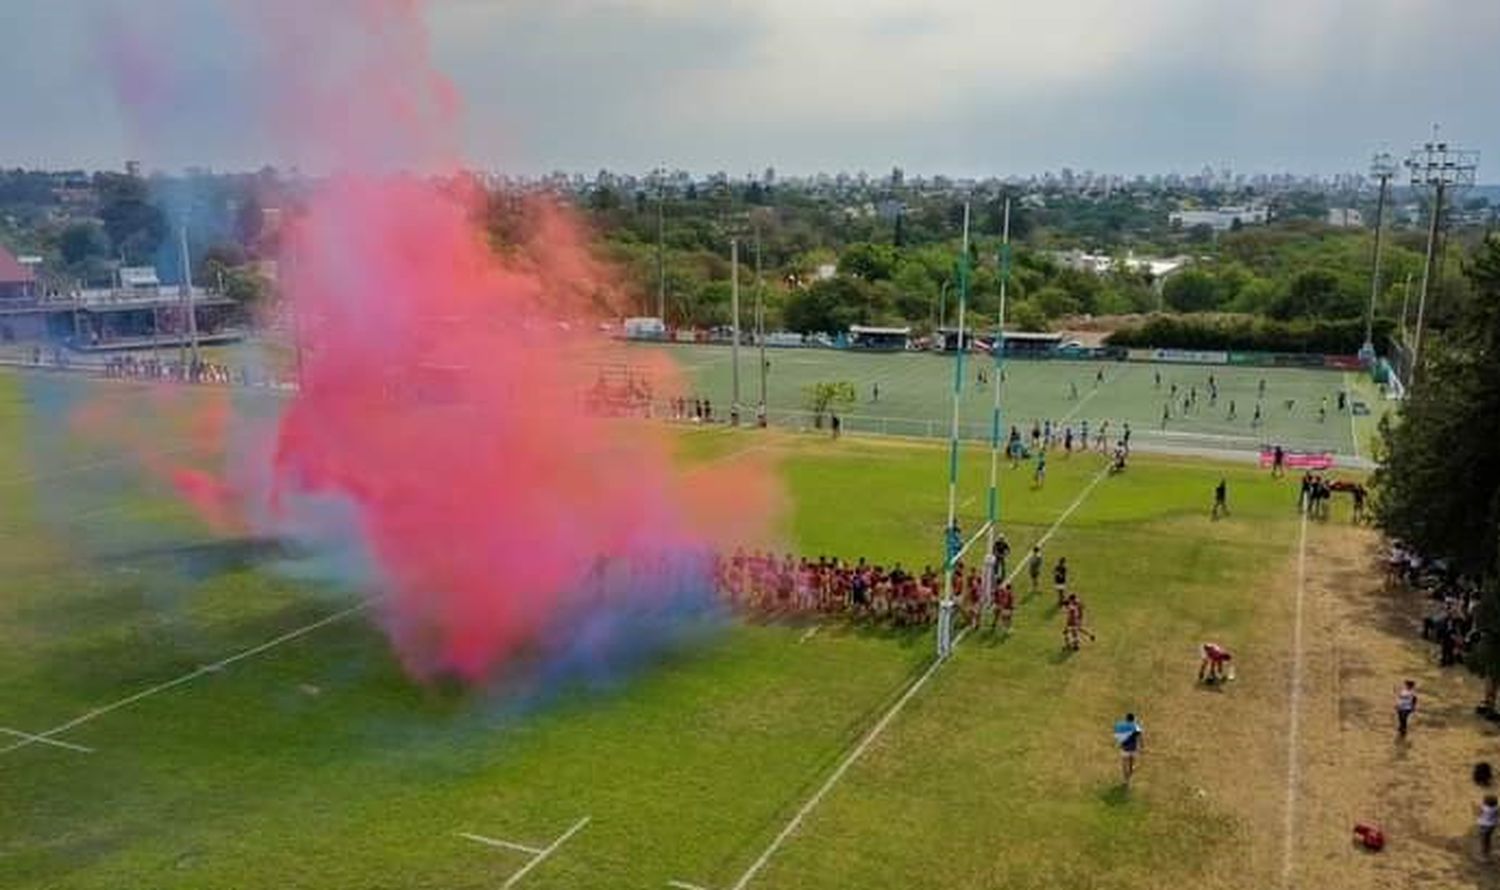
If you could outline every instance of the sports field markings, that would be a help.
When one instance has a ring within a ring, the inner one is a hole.
[[[195,449],[191,446],[181,446],[175,448],[155,450],[144,453],[131,452],[65,467],[52,471],[36,471],[0,479],[0,488],[31,483],[50,481],[123,463],[136,462],[144,458],[166,457],[189,452]]]
[[[1308,521],[1305,511],[1301,517],[1299,537],[1293,625],[1292,662],[1289,697],[1288,749],[1283,847],[1282,885],[1289,890],[1293,887],[1297,790],[1299,779],[1298,751],[1302,689],[1303,651],[1303,607],[1305,595],[1305,576]]]
[[[765,849],[732,886],[729,890],[744,890],[826,796],[940,668],[951,658],[951,653],[948,659],[934,657],[929,665],[906,689],[896,701],[843,759],[825,781],[799,809]],[[1044,533],[1033,542],[1033,546],[1043,546],[1077,509],[1108,474],[1107,467],[1098,472]],[[1023,562],[1005,576],[1004,583],[1011,583],[1025,567]],[[971,627],[964,627],[953,640],[953,652],[967,635]],[[681,882],[668,882],[669,886],[680,888],[695,886]],[[697,886],[694,890],[707,890]]]
[[[19,736],[18,741],[0,748],[0,756],[32,745],[52,743],[59,747],[70,747],[70,743],[60,743],[53,738],[78,726],[157,694],[187,683],[206,674],[215,673],[234,663],[264,652],[328,625],[335,623],[370,607],[373,602],[366,600],[250,648],[235,653],[223,659],[91,710],[43,732],[35,734],[6,733]],[[734,459],[748,453],[768,449],[769,443],[761,442],[709,459],[689,468],[686,472],[691,473],[706,466]]]
[[[1362,459],[1358,435],[1353,408],[1354,393],[1348,372],[1344,372],[1343,377],[1346,410],[1348,414],[1352,446],[1356,460]]]
[[[591,820],[591,816],[584,816],[544,848],[491,838],[485,836],[464,832],[457,833],[459,837],[492,847],[526,853],[533,858],[519,870],[510,876],[502,886],[502,890],[508,890],[549,857],[569,839],[584,828]]]
[[[89,747],[61,741],[7,727],[0,727],[0,734],[26,739],[30,742],[44,744],[64,749],[85,753],[93,753],[94,749]]]
[[[206,674],[215,673],[232,664],[259,654],[353,615],[368,608],[372,602],[364,601],[252,647],[242,650],[216,662],[202,666],[190,672],[147,688],[115,701],[95,708],[41,733],[29,736],[0,749],[0,756],[34,744],[52,741],[54,737],[93,720],[157,694],[187,683]]]

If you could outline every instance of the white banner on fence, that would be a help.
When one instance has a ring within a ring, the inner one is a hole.
[[[1228,364],[1230,354],[1226,351],[1204,351],[1173,349],[1154,349],[1152,353],[1152,360],[1162,362],[1204,364]]]

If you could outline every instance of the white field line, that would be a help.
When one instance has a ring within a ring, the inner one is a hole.
[[[804,804],[774,838],[769,845],[732,886],[732,890],[744,890],[800,825],[895,718],[926,684],[946,660],[935,658],[846,756],[824,782]],[[1095,475],[1084,489],[1043,534],[1034,542],[1034,546],[1044,545],[1085,500],[1107,473],[1107,468]],[[953,646],[955,650],[968,633],[970,627],[965,627],[954,639]],[[1009,584],[1022,570],[1024,560],[1004,580]]]
[[[534,856],[539,855],[544,851],[540,848],[466,832],[457,832],[458,836],[478,843],[493,847],[521,852]]]
[[[1356,460],[1362,459],[1360,446],[1353,408],[1354,391],[1350,383],[1349,372],[1344,372],[1343,377],[1345,392],[1345,403],[1349,421],[1352,445]]]
[[[537,853],[532,860],[509,878],[502,886],[502,890],[508,890],[521,880],[528,873],[544,861],[565,842],[589,823],[591,817],[585,816],[578,821],[548,846]]]
[[[1077,402],[1071,410],[1066,413],[1058,423],[1058,425],[1067,424],[1083,407],[1103,390],[1129,373],[1131,369],[1127,367],[1119,374],[1111,377],[1107,377],[1103,384],[1094,388]],[[1085,450],[1088,450],[1085,443]]]
[[[97,718],[188,682],[206,674],[217,672],[234,663],[261,653],[355,614],[369,607],[372,603],[364,601],[250,648],[238,652],[211,664],[202,666],[190,672],[147,688],[120,699],[93,709],[32,737],[20,740],[0,749],[0,755],[44,741]]]
[[[800,637],[798,641],[799,644],[805,643],[818,633],[822,625],[814,625],[805,631]]]
[[[144,458],[165,457],[188,452],[194,450],[192,446],[182,446],[173,448],[149,451],[143,454],[132,452],[86,462],[62,468],[49,472],[36,471],[0,479],[0,487],[55,480],[121,463],[137,462]]]
[[[94,749],[84,746],[56,740],[6,727],[0,727],[0,733],[24,739],[36,743],[40,743],[83,753],[93,753]]]
[[[706,890],[708,888],[682,881],[672,880],[667,882],[667,886],[681,890]]]
[[[1298,755],[1303,663],[1303,607],[1305,595],[1305,576],[1307,533],[1308,526],[1307,515],[1303,512],[1300,525],[1294,610],[1292,650],[1292,664],[1288,702],[1288,746],[1287,773],[1285,783],[1285,815],[1283,845],[1282,886],[1288,890],[1294,887],[1296,805],[1298,797],[1299,771]]]
[[[106,714],[188,682],[205,674],[216,672],[229,665],[290,641],[329,624],[334,623],[369,607],[371,602],[365,601],[328,616],[310,624],[293,630],[249,649],[243,650],[217,662],[202,666],[191,672],[142,690],[124,698],[96,708],[42,733],[27,736],[8,746],[0,747],[0,756],[33,744],[53,742],[52,736],[60,734]],[[686,471],[691,473],[710,465],[734,459],[747,453],[767,449],[767,445],[762,443],[737,450],[705,461]]]

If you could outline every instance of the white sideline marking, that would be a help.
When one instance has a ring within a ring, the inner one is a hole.
[[[1289,699],[1288,758],[1285,789],[1286,795],[1283,847],[1282,886],[1288,890],[1293,887],[1297,787],[1299,780],[1298,755],[1298,743],[1302,686],[1301,680],[1303,656],[1303,609],[1305,585],[1305,564],[1308,521],[1304,512],[1301,517],[1298,554],[1297,581],[1295,595],[1293,634],[1293,652]]]
[[[35,735],[14,733],[23,736],[19,741],[0,748],[0,756],[37,743],[53,743],[60,747],[72,747],[68,744],[56,742],[52,737],[111,712],[195,679],[205,674],[216,672],[233,663],[263,652],[363,610],[372,604],[365,601],[211,664],[202,666],[190,672],[89,711],[51,729]],[[691,473],[709,465],[734,459],[751,452],[765,450],[768,446],[762,443],[753,445],[706,460],[685,471]],[[25,481],[24,477],[10,481]],[[0,487],[7,483],[0,480]]]
[[[698,885],[676,880],[667,881],[667,886],[681,890],[708,890]]]
[[[1345,406],[1348,414],[1352,442],[1356,461],[1362,458],[1353,408],[1354,392],[1350,384],[1349,373],[1344,371]]]
[[[494,847],[513,850],[529,854],[534,856],[539,855],[544,851],[540,848],[465,832],[458,832],[458,836],[475,842]]]
[[[887,727],[946,661],[935,658],[925,671],[918,677],[842,761],[828,778],[804,804],[730,889],[743,890],[764,867],[784,843],[800,826],[803,821]],[[1034,546],[1045,544],[1062,524],[1071,516],[1109,471],[1107,467],[1096,474],[1085,488],[1042,535],[1034,542]],[[1012,582],[1020,573],[1024,565],[1024,559],[1005,578],[1006,583]],[[965,627],[954,639],[953,646],[955,650],[971,628]]]
[[[35,471],[0,479],[0,488],[34,482],[55,480],[96,469],[122,463],[138,462],[145,458],[165,457],[188,452],[194,450],[192,446],[183,446],[174,448],[155,450],[144,453],[132,452],[69,466],[51,472]]]
[[[352,615],[369,607],[371,602],[365,601],[345,609],[211,664],[202,666],[188,673],[144,689],[126,697],[93,709],[51,729],[0,748],[0,755],[40,742],[51,741],[53,737],[99,717],[190,681],[208,673],[216,672],[234,663],[258,654]]]
[[[803,633],[798,640],[799,644],[806,642],[818,633],[822,625],[814,625]]]
[[[1127,367],[1122,369],[1120,374],[1106,379],[1103,384],[1094,388],[1079,400],[1070,411],[1065,414],[1059,423],[1059,425],[1068,423],[1082,408],[1105,388],[1128,374],[1131,369]]]
[[[586,816],[579,820],[571,827],[549,845],[536,852],[534,858],[508,879],[502,886],[502,890],[508,890],[518,882],[528,873],[546,859],[565,842],[589,823],[592,817]]]
[[[34,743],[40,743],[85,753],[93,753],[94,749],[89,747],[52,739],[17,730],[9,727],[0,727],[0,733],[22,738]]]

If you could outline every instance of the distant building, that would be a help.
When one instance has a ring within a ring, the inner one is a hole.
[[[1267,208],[1246,206],[1226,206],[1212,209],[1196,209],[1172,211],[1169,215],[1169,221],[1172,226],[1187,229],[1205,225],[1216,231],[1229,231],[1237,226],[1264,225],[1268,220],[1269,216]]]
[[[1334,227],[1343,228],[1362,228],[1364,224],[1362,213],[1356,208],[1330,208],[1327,213],[1327,224]]]
[[[1093,254],[1078,250],[1054,253],[1054,257],[1063,266],[1080,271],[1086,271],[1101,275],[1106,274],[1114,269],[1117,263],[1132,271],[1148,273],[1154,280],[1159,280],[1177,271],[1186,263],[1186,257],[1138,257],[1131,253],[1119,259],[1106,254]]]
[[[33,269],[23,264],[13,255],[0,245],[0,300],[30,300],[36,297],[36,277]]]

